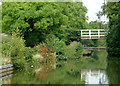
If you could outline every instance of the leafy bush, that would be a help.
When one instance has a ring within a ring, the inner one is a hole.
[[[81,43],[77,42],[73,41],[75,42],[73,42],[69,45],[67,46],[66,51],[66,57],[69,58],[77,58],[81,57],[83,51],[83,47]]]
[[[76,48],[76,46],[72,47],[69,45],[68,45],[65,51],[67,51],[65,53],[65,57],[68,58],[75,58]]]
[[[81,40],[82,45],[84,45],[86,47],[94,46],[94,42],[90,39],[86,39],[88,40]]]
[[[52,49],[50,48],[55,49],[55,51],[58,56],[56,57],[61,58],[70,58],[81,57],[83,51],[83,47],[81,43],[77,42],[73,41],[75,42],[71,42],[71,44],[67,46],[64,41],[57,38],[53,35],[51,34],[49,34],[46,40],[47,45],[48,43],[48,48]]]
[[[23,40],[23,37],[21,35],[19,30],[17,29],[15,33],[14,31],[11,37],[11,40],[9,41],[3,41],[2,51],[3,55],[7,57],[11,57],[12,61],[13,64],[15,69],[22,69],[26,68],[27,65],[28,67],[28,62],[31,62],[32,60],[32,53],[31,48],[27,47],[25,47],[25,40]]]
[[[30,47],[25,47],[25,52],[24,50],[25,55],[25,59],[26,61],[31,63],[32,65],[34,61],[33,59],[33,56],[34,52],[32,48]]]
[[[1,50],[2,54],[2,57],[10,57],[10,43],[7,42],[10,42],[11,38],[11,36],[9,35],[4,34],[3,36],[2,34],[2,47],[1,45],[2,51]],[[5,35],[7,36],[4,36]]]
[[[26,61],[25,60],[25,46],[24,42],[25,42],[20,35],[20,32],[18,30],[15,32],[13,32],[11,42],[10,40],[10,45],[11,55],[12,61],[15,69],[19,69],[17,68],[21,69],[25,68],[26,63],[25,65]]]
[[[56,54],[55,54],[53,49],[48,49],[48,45],[47,44],[43,44],[45,45],[40,46],[40,52],[44,58],[43,58],[42,62],[43,60],[44,66],[48,67],[48,70],[50,66],[51,67],[52,65],[52,68],[54,64],[55,66],[56,62]]]
[[[80,57],[81,57],[83,53],[83,49],[84,49],[81,43],[78,43],[77,48],[76,46],[76,51],[75,56],[79,58]]]
[[[58,58],[64,58],[65,54],[66,45],[64,41],[59,39],[60,38],[58,38],[51,34],[49,34],[46,39],[46,43],[48,44],[48,48],[51,49],[51,48],[54,49]]]
[[[4,42],[5,43],[10,42],[11,38],[11,36],[9,35],[4,34],[6,35],[5,37],[3,34],[2,39],[2,44]]]
[[[2,57],[6,58],[4,57],[10,57],[11,52],[10,51],[10,43],[8,43],[2,42]]]
[[[11,57],[10,47],[10,43],[7,42],[10,42],[11,38],[12,37],[3,33],[1,34],[3,34],[2,37],[2,43],[0,47],[2,48],[0,50],[2,55],[0,59],[2,61],[2,65],[11,64],[11,60],[10,55]]]

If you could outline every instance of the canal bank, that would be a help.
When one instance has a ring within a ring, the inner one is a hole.
[[[95,51],[97,50],[93,51],[93,55],[89,58],[82,58],[74,60],[60,61],[57,64],[56,69],[51,70],[49,73],[46,73],[42,72],[42,76],[38,75],[35,75],[35,68],[31,68],[26,71],[15,71],[13,72],[13,76],[2,80],[3,85],[4,84],[9,84],[7,83],[14,84],[113,84],[117,83],[120,84],[120,80],[119,75],[120,77],[119,71],[120,73],[119,67],[120,63],[120,59],[108,59],[109,56],[108,56],[106,51],[101,50],[97,51]],[[39,77],[43,78],[40,81]],[[10,82],[7,82],[8,81]]]

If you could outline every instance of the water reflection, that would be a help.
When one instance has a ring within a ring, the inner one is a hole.
[[[110,84],[116,84],[120,84],[120,59],[118,58],[111,58],[108,56],[109,59],[107,59],[107,54],[106,52],[100,51],[95,51],[93,57],[89,58],[83,58],[76,60],[72,60],[62,61],[58,62],[60,63],[58,64],[62,66],[59,66],[54,70],[51,71],[51,73],[47,74],[47,79],[44,80],[39,80],[35,75],[35,70],[36,69],[32,68],[26,71],[15,71],[13,72],[13,76],[6,79],[3,79],[4,84],[87,84],[85,85],[90,84],[109,84],[109,85],[110,86]],[[90,85],[93,86],[95,85]],[[43,77],[41,78],[43,79]]]
[[[108,61],[107,59],[108,64],[106,69],[108,78],[109,80],[109,84],[120,84],[120,58],[118,57],[112,57],[108,56]]]
[[[84,80],[85,80],[85,84],[108,84],[108,79],[106,73],[106,71],[104,70],[97,70],[93,69],[95,70],[89,69],[82,69],[81,72],[81,79]]]
[[[13,75],[14,74],[10,74],[8,75],[7,75],[3,77],[0,78],[0,82],[2,82],[2,84],[11,84],[11,78]]]

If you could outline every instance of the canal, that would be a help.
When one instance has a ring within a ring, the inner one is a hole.
[[[120,58],[119,58],[108,56],[107,52],[104,50],[94,50],[92,56],[88,57],[82,57],[79,59],[73,60],[75,59],[64,61],[59,61],[57,64],[57,65],[56,69],[52,70],[48,73],[45,73],[44,71],[37,74],[35,74],[35,67],[29,69],[24,71],[13,71],[13,74],[11,76],[4,79],[2,79],[2,84],[120,84]]]

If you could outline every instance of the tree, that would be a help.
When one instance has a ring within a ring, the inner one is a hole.
[[[73,28],[85,28],[86,24],[86,19],[85,15],[87,11],[86,7],[83,6],[82,2],[78,3],[72,3],[68,2],[64,3],[60,3],[50,2],[52,3],[46,2],[43,3],[39,2],[11,2],[3,2],[2,15],[3,15],[2,20],[2,25],[3,25],[2,29],[3,32],[11,34],[13,30],[14,31],[17,28],[21,30],[22,30],[22,34],[24,35],[24,38],[26,41],[27,46],[33,46],[36,42],[36,44],[40,42],[40,41],[44,41],[47,35],[49,34],[53,34],[59,38],[59,39],[63,39],[66,40],[67,38],[67,32],[63,29],[68,28],[68,29]]]
[[[67,16],[63,14],[62,15],[62,10],[60,6],[56,3],[33,3],[25,2],[27,3],[19,2],[21,3],[17,2],[10,3],[8,2],[4,2],[3,5],[3,13],[2,11],[3,17],[3,31],[10,33],[17,28],[21,30],[24,37],[26,39],[27,45],[31,46],[35,44],[33,43],[38,43],[39,41],[43,41],[45,38],[46,34],[53,33],[53,34],[56,33],[60,38],[61,36],[62,35],[58,32],[63,32],[62,30],[65,26],[67,22]]]
[[[101,25],[100,27],[101,23],[102,22],[100,22],[96,20],[97,21],[91,21],[89,24],[89,28],[92,29],[101,29]]]
[[[107,42],[107,50],[110,56],[111,55],[118,55],[119,57],[120,53],[120,36],[119,38],[120,30],[120,2],[108,2],[107,4],[102,6],[103,12],[101,13],[106,14],[107,14],[107,15],[109,19],[109,29],[106,42]]]

